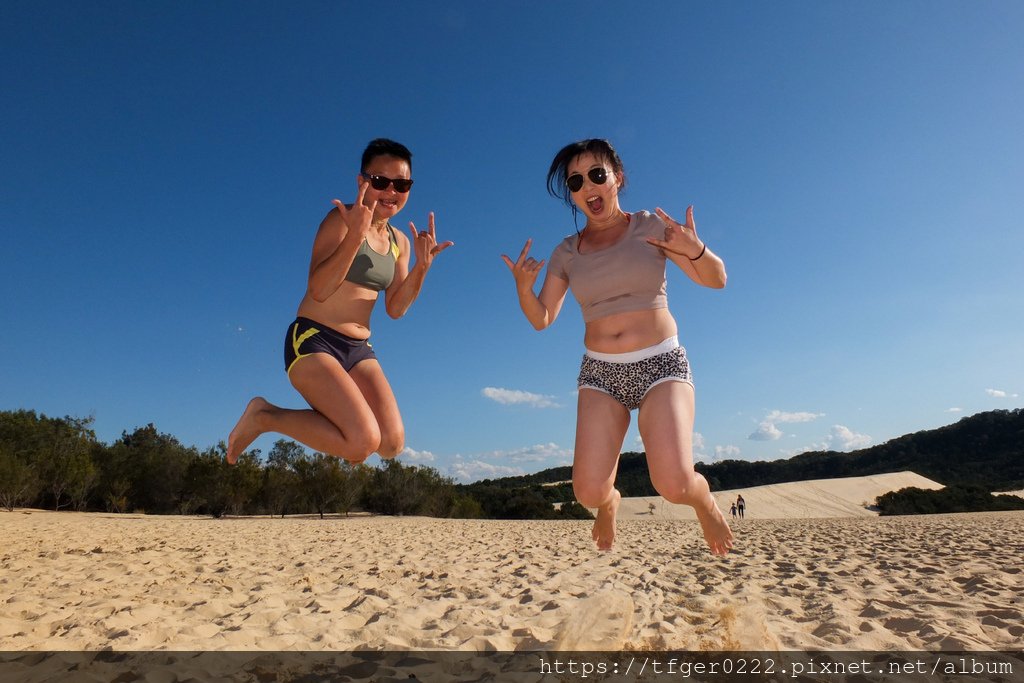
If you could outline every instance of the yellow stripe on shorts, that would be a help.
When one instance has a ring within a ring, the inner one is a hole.
[[[290,374],[291,369],[299,359],[312,354],[301,354],[299,350],[301,346],[306,340],[319,333],[319,329],[311,327],[300,336],[296,337],[297,330],[299,325],[295,323],[293,328],[292,339],[292,344],[295,357],[287,369],[287,374]]]

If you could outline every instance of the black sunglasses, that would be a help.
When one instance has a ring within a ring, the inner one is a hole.
[[[607,170],[603,167],[596,167],[588,170],[587,175],[591,182],[597,185],[601,185],[605,183],[608,177]],[[566,178],[566,184],[572,193],[580,191],[584,182],[583,174],[575,173]]]
[[[387,189],[389,185],[393,185],[396,192],[401,193],[408,193],[413,183],[413,179],[406,179],[398,178],[394,179],[379,175],[360,173],[364,178],[368,180],[372,188],[379,191],[383,191]]]

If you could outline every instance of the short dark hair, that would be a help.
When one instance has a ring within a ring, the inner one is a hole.
[[[569,144],[562,148],[555,156],[551,164],[547,177],[547,187],[549,194],[560,199],[570,207],[574,207],[571,194],[566,183],[568,165],[577,157],[586,153],[592,154],[599,159],[608,163],[616,174],[620,174],[622,178],[622,187],[625,187],[625,172],[621,159],[609,141],[605,139],[586,139]]]
[[[386,138],[378,138],[371,141],[367,146],[362,155],[361,164],[361,172],[365,172],[367,167],[373,159],[379,156],[391,156],[405,161],[409,165],[411,173],[411,164],[412,154],[407,147],[402,144]]]

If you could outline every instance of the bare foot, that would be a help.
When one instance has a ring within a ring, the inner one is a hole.
[[[706,505],[694,508],[702,528],[705,539],[714,555],[726,555],[732,547],[733,535],[726,519],[718,507],[713,496],[709,493]]]
[[[611,500],[605,505],[598,509],[597,518],[593,527],[592,536],[599,550],[610,550],[614,542],[617,512],[621,499],[621,494],[614,488]]]
[[[272,406],[263,397],[255,397],[248,404],[229,436],[226,457],[227,462],[232,465],[236,463],[242,452],[259,436],[263,433],[256,424],[260,413]]]

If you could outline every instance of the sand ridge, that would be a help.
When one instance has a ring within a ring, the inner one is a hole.
[[[943,488],[941,484],[909,471],[867,476],[812,480],[759,486],[733,490],[717,491],[713,493],[720,508],[728,517],[731,503],[742,493],[746,506],[746,517],[765,519],[830,518],[837,517],[870,517],[878,515],[872,508],[877,497],[886,493],[909,487],[936,490]],[[624,498],[619,509],[619,519],[639,518],[682,519],[697,519],[693,509],[685,505],[675,505],[655,496]]]

